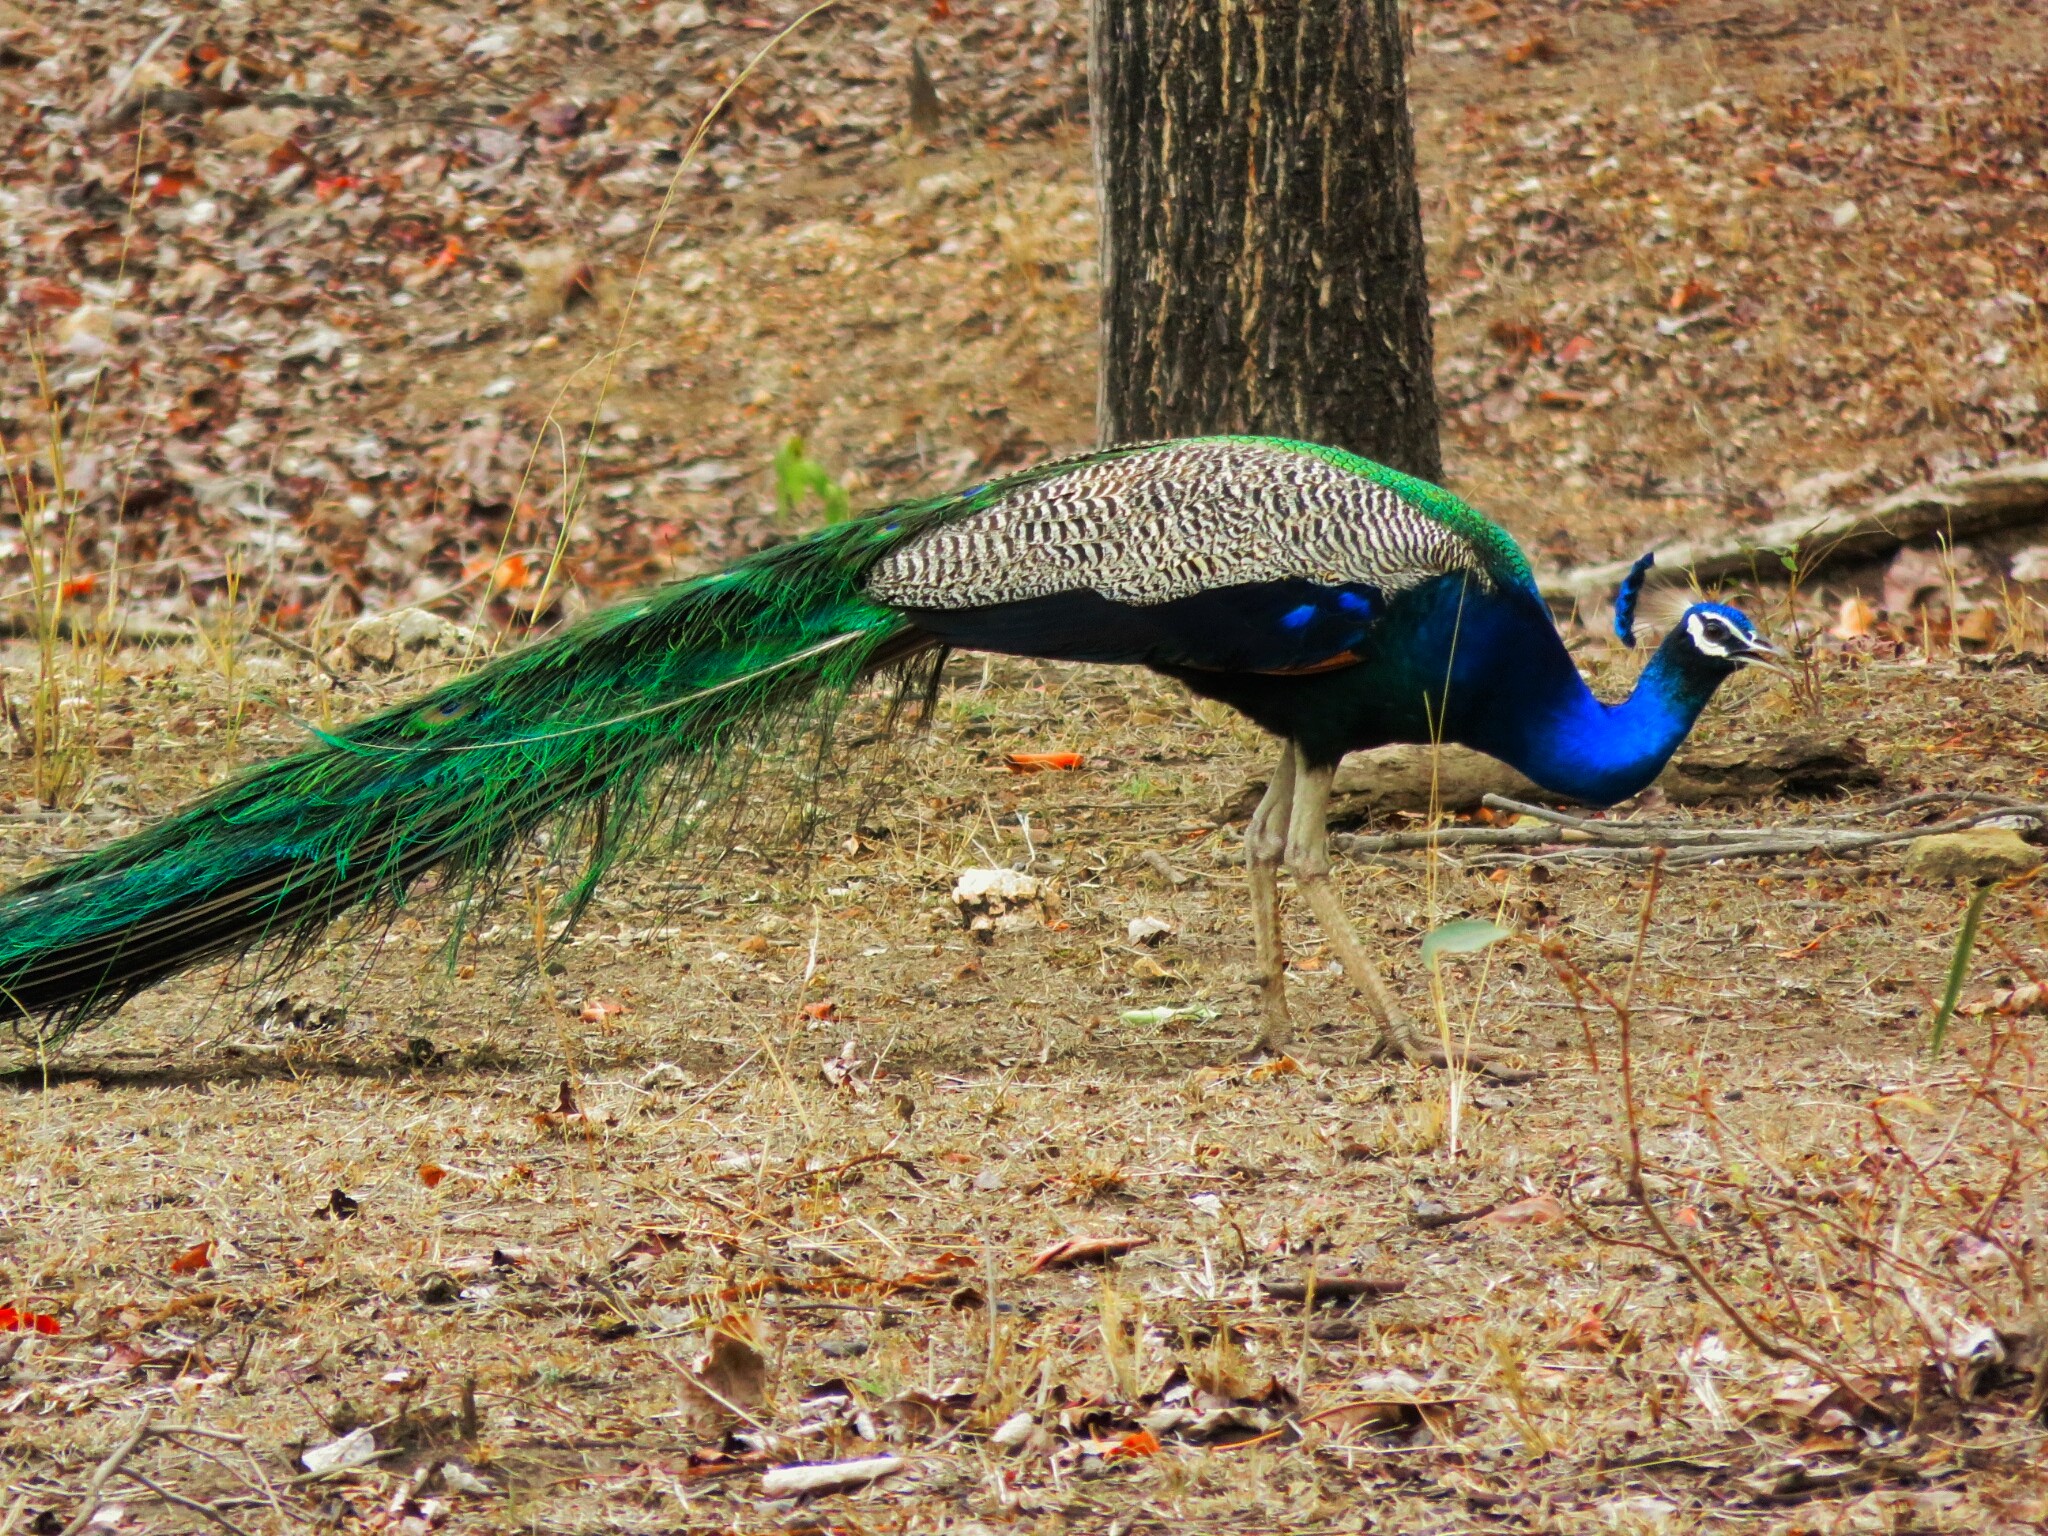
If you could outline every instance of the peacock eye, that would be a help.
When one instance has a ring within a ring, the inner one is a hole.
[[[430,702],[418,711],[415,718],[419,725],[430,728],[451,723],[468,715],[475,708],[475,701],[468,699],[456,699]]]

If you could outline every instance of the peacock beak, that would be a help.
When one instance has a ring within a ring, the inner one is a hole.
[[[1794,675],[1785,663],[1789,658],[1788,653],[1760,635],[1751,634],[1747,638],[1747,647],[1736,659],[1744,664],[1789,677]]]

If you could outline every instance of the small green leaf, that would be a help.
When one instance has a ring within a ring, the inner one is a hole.
[[[1512,931],[1488,920],[1466,919],[1443,924],[1423,937],[1422,958],[1426,965],[1434,967],[1442,955],[1477,953],[1512,935]]]
[[[1966,981],[1984,907],[1996,884],[1987,880],[1979,885],[1967,906],[1950,965],[1943,998],[1932,1028],[1928,1050],[1929,1057],[1939,1057]]]
[[[809,455],[801,436],[791,436],[779,449],[772,464],[779,515],[786,520],[796,518],[813,497],[821,505],[827,525],[843,521],[851,516],[850,496],[820,462]]]

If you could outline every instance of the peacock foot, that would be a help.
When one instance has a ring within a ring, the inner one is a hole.
[[[1411,1064],[1447,1069],[1453,1066],[1472,1071],[1505,1085],[1534,1081],[1541,1074],[1533,1070],[1505,1065],[1505,1060],[1511,1053],[1499,1048],[1476,1044],[1455,1043],[1448,1054],[1441,1042],[1421,1039],[1412,1028],[1399,1023],[1383,1032],[1368,1054],[1369,1059],[1400,1059]]]
[[[1379,1054],[1376,1049],[1360,1050],[1344,1046],[1333,1040],[1311,1042],[1295,1037],[1284,1043],[1274,1043],[1262,1035],[1237,1057],[1240,1062],[1248,1064],[1270,1063],[1285,1058],[1305,1067],[1328,1069],[1352,1069],[1371,1064]]]

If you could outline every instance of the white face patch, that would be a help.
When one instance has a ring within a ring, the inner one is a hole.
[[[1695,613],[1688,616],[1686,621],[1689,636],[1695,648],[1703,654],[1720,659],[1734,659],[1741,639],[1725,621],[1711,615]]]

